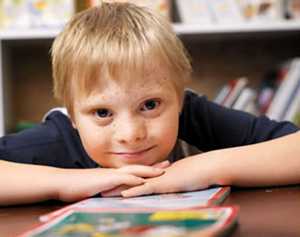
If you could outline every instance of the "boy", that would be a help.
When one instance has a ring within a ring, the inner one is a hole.
[[[184,81],[190,77],[191,67],[182,45],[175,35],[167,21],[149,10],[124,3],[102,3],[101,7],[89,9],[76,15],[55,40],[52,50],[52,58],[55,95],[67,109],[68,115],[57,111],[50,113],[42,124],[18,134],[9,135],[1,138],[0,166],[1,172],[0,184],[1,188],[0,201],[2,205],[33,202],[51,199],[74,201],[98,194],[105,196],[121,195],[125,197],[155,193],[187,191],[206,188],[213,184],[253,186],[294,184],[300,182],[300,163],[299,156],[300,148],[297,143],[300,139],[300,134],[295,126],[286,122],[279,123],[263,117],[258,118],[245,113],[223,108],[190,91],[184,92]],[[177,160],[167,157],[179,138],[207,152]]]

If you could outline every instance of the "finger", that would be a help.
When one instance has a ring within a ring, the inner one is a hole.
[[[100,191],[105,191],[110,190],[121,185],[134,186],[140,185],[144,183],[145,181],[143,178],[135,176],[130,174],[120,173],[116,173],[111,179],[107,179],[106,185],[103,185],[103,182],[101,185],[102,190]]]
[[[154,193],[154,189],[153,186],[148,183],[145,183],[145,184],[138,186],[130,188],[121,192],[121,195],[124,197],[129,198],[127,197],[132,197],[144,195],[152,194]]]
[[[101,192],[102,197],[110,197],[121,196],[121,192],[127,189],[128,189],[129,186],[125,185],[121,185],[113,189],[107,191]]]
[[[159,168],[163,169],[169,167],[170,165],[170,161],[169,160],[165,160],[165,161],[160,162],[153,165],[152,167]]]
[[[129,166],[125,166],[118,169],[119,171],[130,174],[140,177],[144,177],[149,178],[159,176],[163,174],[164,172],[164,170],[163,169],[150,166],[138,165],[127,165]]]

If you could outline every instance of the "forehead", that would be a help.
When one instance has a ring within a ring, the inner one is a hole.
[[[115,79],[111,78],[107,78],[101,86],[99,87],[96,86],[94,91],[90,94],[103,94],[103,95],[107,94],[112,95],[112,93],[117,93],[113,95],[115,96],[122,95],[126,97],[134,97],[130,99],[137,99],[141,97],[148,96],[152,95],[153,96],[161,94],[169,94],[175,92],[175,89],[167,73],[165,73],[162,71],[158,71],[152,70],[154,71],[149,71],[142,74],[136,74],[122,75],[121,78]]]
[[[115,67],[114,70],[109,70],[109,68],[102,67],[97,74],[87,75],[94,78],[89,78],[89,83],[83,86],[77,85],[75,91],[75,97],[87,97],[92,94],[99,93],[107,93],[107,88],[111,88],[113,84],[121,90],[125,91],[128,93],[136,92],[136,90],[141,91],[149,90],[153,91],[174,89],[174,84],[172,80],[172,76],[169,70],[161,64],[152,62],[148,64],[141,68]]]

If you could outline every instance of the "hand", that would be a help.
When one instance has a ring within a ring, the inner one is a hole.
[[[164,170],[163,169],[167,168],[170,164],[171,163],[167,160],[163,161],[155,164],[151,166],[135,165],[130,165],[119,168],[118,170],[122,172],[145,178],[148,177],[155,177],[163,174]],[[131,187],[129,186],[124,184],[110,190],[105,191],[100,194],[104,197],[106,197],[121,196],[121,192]]]
[[[58,177],[59,188],[57,194],[56,198],[60,200],[70,202],[75,201],[89,197],[95,195],[99,193],[104,193],[110,190],[117,190],[120,186],[131,187],[138,185],[141,185],[144,181],[143,177],[154,177],[160,175],[164,172],[162,168],[164,164],[160,164],[155,167],[144,166],[140,165],[133,165],[122,167],[118,169],[104,168],[69,170],[62,169]]]
[[[189,191],[207,188],[209,186],[213,184],[210,179],[210,171],[212,167],[210,163],[210,159],[204,155],[198,155],[190,157],[177,161],[165,169],[165,173],[158,177],[150,178],[145,180],[146,182],[139,186],[133,187],[121,192],[123,197],[130,197],[150,194],[159,193],[169,193],[185,191]]]

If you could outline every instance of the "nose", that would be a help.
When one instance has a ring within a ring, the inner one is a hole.
[[[126,116],[126,118],[124,118],[120,121],[119,126],[116,126],[117,128],[115,132],[115,136],[118,142],[122,144],[128,144],[133,145],[142,141],[147,137],[147,128],[145,120],[142,118],[136,118],[132,116]]]

